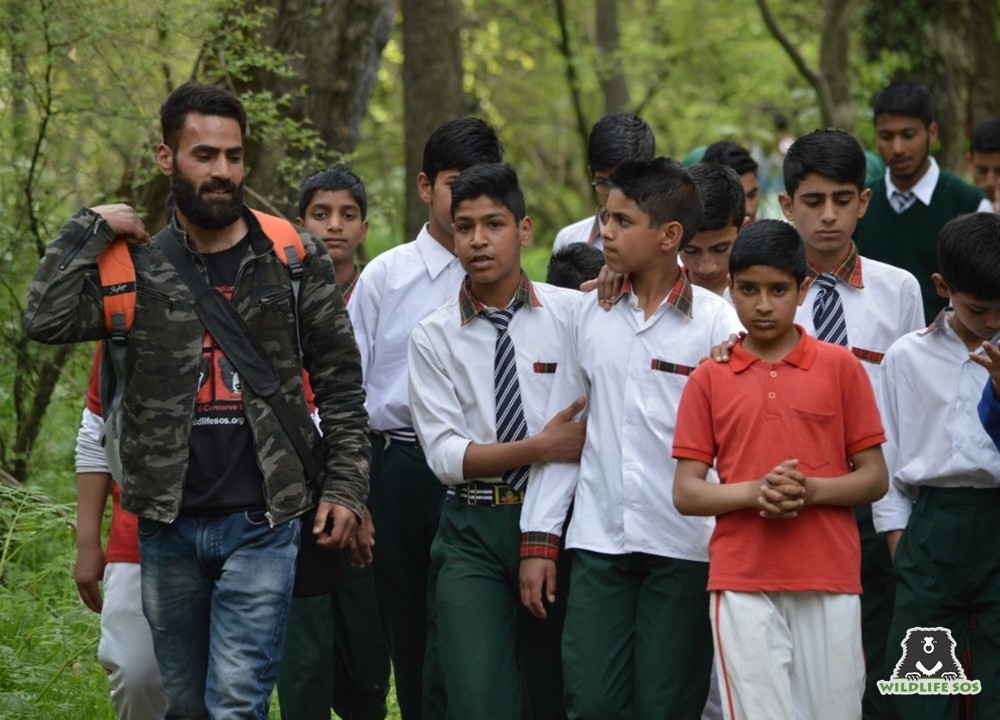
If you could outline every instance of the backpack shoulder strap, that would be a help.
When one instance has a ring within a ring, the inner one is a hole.
[[[275,253],[281,262],[288,267],[293,280],[299,279],[303,273],[302,262],[306,253],[304,245],[300,236],[294,225],[285,219],[256,210],[252,210],[262,229],[274,246]]]
[[[136,276],[134,264],[127,243],[124,239],[115,239],[98,257],[98,269],[103,299],[105,325],[114,342],[123,342],[134,321],[136,298]]]

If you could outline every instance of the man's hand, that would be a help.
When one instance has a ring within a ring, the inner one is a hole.
[[[730,357],[730,351],[746,333],[742,332],[738,334],[731,334],[726,341],[715,346],[711,350],[711,358],[714,362],[725,363],[729,361]]]
[[[346,547],[354,536],[358,525],[357,517],[354,512],[345,506],[327,501],[321,501],[317,508],[314,524],[311,530],[316,537],[316,544],[324,548],[337,549]]]
[[[798,460],[785,460],[764,476],[762,481],[758,503],[761,508],[761,517],[768,519],[788,519],[796,517],[799,509],[804,506],[806,492],[805,477],[797,468]]]
[[[92,207],[91,211],[101,216],[110,227],[115,237],[123,237],[131,244],[137,244],[150,241],[150,237],[142,221],[132,207],[126,204],[119,203]]]
[[[519,578],[521,602],[531,614],[540,619],[546,619],[548,615],[542,598],[550,604],[556,603],[556,562],[546,558],[526,558],[521,560]]]
[[[103,606],[103,599],[100,584],[102,582],[105,565],[105,553],[99,545],[93,548],[85,547],[78,547],[76,560],[74,568],[74,577],[80,597],[86,606],[95,612],[100,613]]]
[[[355,534],[349,542],[350,561],[353,566],[361,568],[370,564],[373,559],[375,528],[367,506],[364,510],[361,522],[358,526]]]
[[[586,407],[586,397],[580,397],[548,421],[539,435],[544,437],[548,449],[546,462],[575,462],[579,461],[586,435],[586,420],[573,420]]]
[[[1000,350],[989,341],[985,341],[981,344],[985,354],[971,353],[969,355],[970,359],[986,369],[990,375],[994,396],[996,399],[1000,400]]]

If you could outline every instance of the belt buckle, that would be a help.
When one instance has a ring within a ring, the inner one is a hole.
[[[505,483],[500,483],[492,486],[493,498],[493,502],[494,506],[519,504],[523,502],[524,491],[516,491]]]

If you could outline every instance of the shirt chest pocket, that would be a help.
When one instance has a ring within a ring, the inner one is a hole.
[[[842,444],[836,436],[839,431],[833,414],[791,407],[783,423],[784,427],[783,433],[789,446],[788,456],[799,459],[799,470],[808,475],[821,470],[840,458],[834,457],[840,447],[843,453]]]

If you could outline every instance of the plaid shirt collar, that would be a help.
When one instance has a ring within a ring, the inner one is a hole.
[[[471,278],[466,274],[459,292],[458,301],[462,326],[466,325],[488,308],[475,297],[471,290]],[[532,283],[522,269],[520,277],[520,282],[511,302],[519,301],[524,305],[534,307],[541,307],[542,305],[536,294]]]
[[[851,287],[858,289],[864,288],[862,273],[862,259],[853,241],[851,241],[850,250],[849,254],[839,266],[830,273]],[[807,270],[808,277],[813,281],[822,273],[809,263]]]
[[[693,318],[693,294],[692,285],[686,272],[682,270],[675,284],[665,299],[666,304],[671,305],[688,318]],[[619,295],[615,298],[614,302],[632,292],[631,278],[626,275]]]

